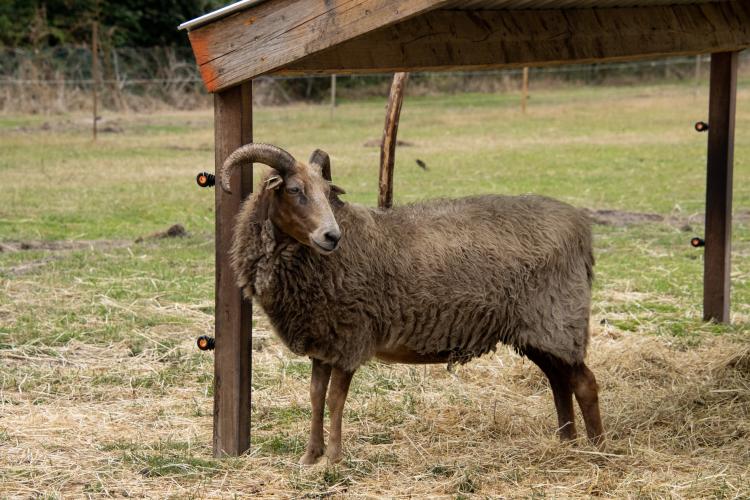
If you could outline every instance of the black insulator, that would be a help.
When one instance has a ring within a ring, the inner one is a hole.
[[[201,187],[213,187],[215,184],[215,175],[207,172],[202,172],[196,175],[196,180],[197,184]]]
[[[695,123],[694,127],[697,132],[705,132],[709,130],[709,124],[705,122],[701,121],[699,121]]]
[[[705,240],[699,237],[693,237],[690,241],[691,246],[695,247],[696,248],[705,246]]]
[[[197,345],[199,349],[203,351],[212,350],[215,348],[215,339],[212,337],[206,335],[202,335],[197,340]]]

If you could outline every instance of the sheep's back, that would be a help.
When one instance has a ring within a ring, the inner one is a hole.
[[[480,196],[455,200],[442,200],[403,207],[375,214],[376,221],[390,233],[387,239],[397,242],[391,250],[397,275],[386,278],[388,311],[382,311],[390,323],[383,328],[382,344],[390,348],[403,347],[425,354],[450,352],[456,361],[465,361],[495,349],[499,341],[519,348],[534,347],[570,362],[579,362],[585,356],[593,260],[589,219],[583,212],[559,201],[537,196],[506,197],[500,196]]]

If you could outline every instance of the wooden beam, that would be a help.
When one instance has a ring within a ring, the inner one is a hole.
[[[216,296],[215,321],[214,411],[213,450],[216,457],[240,455],[249,447],[251,387],[251,345],[252,309],[251,304],[243,299],[230,266],[229,255],[235,217],[242,199],[252,191],[252,168],[236,170],[234,175],[241,178],[231,184],[243,186],[231,194],[226,194],[218,187],[219,179],[215,191]],[[217,174],[227,156],[238,147],[252,141],[252,82],[244,84],[216,94],[214,98],[215,134],[215,161]]]
[[[277,73],[282,74],[394,72],[405,71],[463,70],[584,63],[739,50],[750,46],[750,1],[737,0],[702,4],[643,7],[552,10],[476,11],[434,10],[400,23],[364,35],[323,52],[289,64]]]
[[[704,319],[720,322],[729,322],[730,316],[731,229],[732,215],[732,183],[738,52],[712,53],[710,75],[709,118],[707,169],[704,276]]]
[[[248,80],[258,75],[272,71],[292,62],[368,32],[403,20],[446,3],[445,0],[278,0],[271,2],[264,2],[189,32],[190,41],[205,85],[209,92],[216,92]]]
[[[393,203],[393,178],[398,127],[405,88],[409,74],[401,72],[394,75],[389,95],[383,135],[381,143],[379,179],[379,188],[378,207],[384,209],[391,208]]]

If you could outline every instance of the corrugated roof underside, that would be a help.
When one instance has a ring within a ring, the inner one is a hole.
[[[650,6],[706,3],[724,0],[457,0],[441,7],[441,9],[456,10],[503,10],[578,8],[600,8],[623,7]]]

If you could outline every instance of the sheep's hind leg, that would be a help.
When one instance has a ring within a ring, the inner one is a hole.
[[[573,390],[571,384],[571,373],[572,367],[552,355],[532,349],[528,349],[523,353],[539,367],[548,378],[553,394],[558,420],[558,432],[561,440],[574,440],[577,434],[574,421],[573,396]]]
[[[571,385],[581,410],[586,427],[588,438],[595,444],[602,448],[604,431],[602,426],[598,401],[598,386],[594,375],[588,367],[583,363],[572,368]]]
[[[328,403],[330,415],[330,430],[328,447],[325,454],[329,463],[335,463],[340,461],[342,457],[342,448],[341,444],[342,432],[342,422],[343,410],[352,377],[354,372],[348,372],[334,367],[332,372],[331,383],[328,395]]]
[[[331,366],[316,359],[312,359],[312,371],[310,387],[310,394],[312,414],[310,435],[306,451],[299,463],[303,465],[311,465],[316,463],[324,453],[325,449],[323,431],[325,400],[332,368]]]

